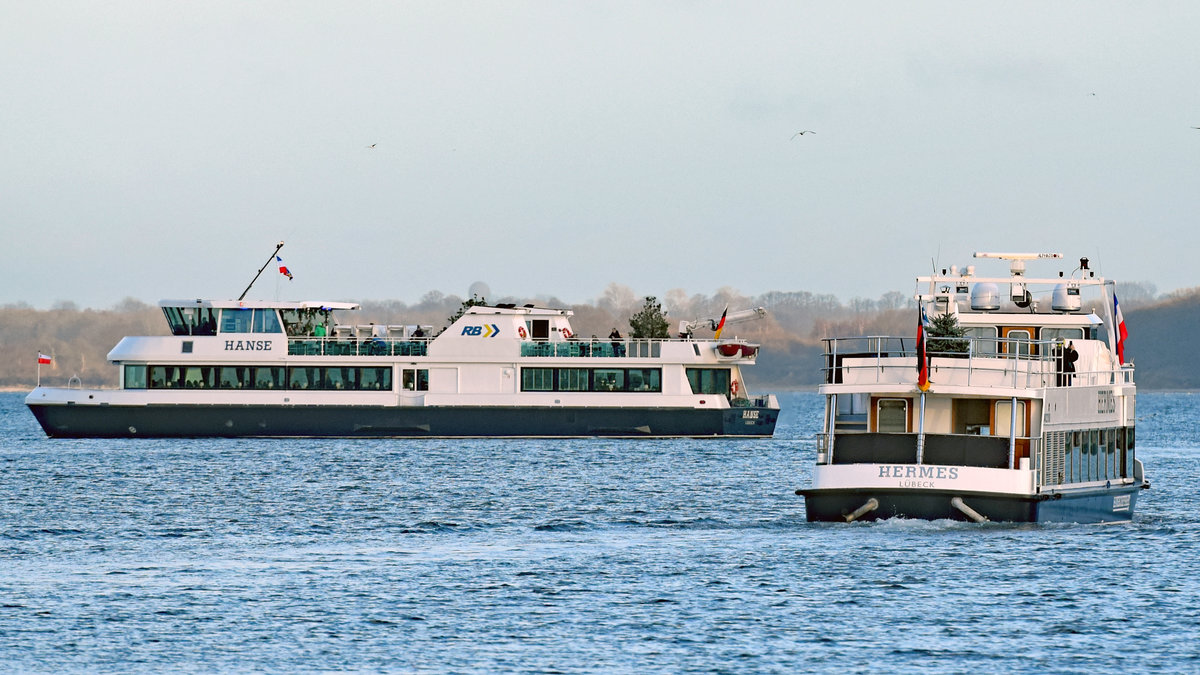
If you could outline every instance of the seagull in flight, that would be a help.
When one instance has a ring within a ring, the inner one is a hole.
[[[376,147],[377,143],[374,143],[365,147],[368,149],[372,149]]]
[[[797,136],[801,136],[807,134],[815,134],[815,131],[807,130],[803,130],[798,132],[791,137],[793,139]]]

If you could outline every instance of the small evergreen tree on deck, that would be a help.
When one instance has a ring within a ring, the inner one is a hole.
[[[450,325],[452,324],[457,320],[462,317],[469,308],[475,306],[486,306],[486,299],[475,295],[474,294],[471,298],[464,301],[458,311],[448,319]]]
[[[955,315],[947,313],[934,316],[928,328],[928,349],[930,353],[967,353],[969,346],[969,341],[965,339],[966,330],[960,326]]]
[[[669,338],[669,325],[661,305],[654,296],[646,296],[643,308],[630,318],[631,338]]]

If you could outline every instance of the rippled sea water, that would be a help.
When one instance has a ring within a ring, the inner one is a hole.
[[[1043,526],[900,521],[847,525],[807,524],[795,488],[808,484],[821,402],[813,393],[782,394],[785,411],[771,440],[48,440],[16,394],[0,394],[0,669],[7,671],[136,671],[637,672],[1200,672],[1200,494],[1200,395],[1141,394],[1137,448],[1151,480],[1132,524]]]

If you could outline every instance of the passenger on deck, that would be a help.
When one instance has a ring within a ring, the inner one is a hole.
[[[1071,386],[1075,369],[1075,363],[1078,359],[1078,354],[1073,346],[1073,342],[1069,342],[1064,347],[1061,343],[1054,348],[1054,355],[1057,368],[1057,373],[1056,382],[1057,386]]]
[[[313,335],[317,337],[326,337],[327,333],[325,325],[322,323],[318,323],[314,328]]]
[[[412,336],[414,338],[424,338],[425,334],[421,327],[419,326],[413,331]]]
[[[615,326],[610,333],[609,338],[614,341],[611,343],[614,354],[614,356],[621,356],[621,343],[617,342],[623,338]]]

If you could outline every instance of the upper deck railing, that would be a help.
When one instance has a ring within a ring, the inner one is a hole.
[[[663,342],[691,342],[712,350],[712,344],[701,341],[675,339],[596,338],[592,339],[573,339],[566,341],[522,341],[520,355],[527,357],[660,358]],[[422,338],[364,337],[347,337],[343,336],[325,337],[303,336],[288,338],[288,355],[297,356],[426,356],[430,340]]]
[[[1079,362],[1073,371],[1068,370],[1059,355],[1060,341],[1005,338],[962,337],[958,338],[930,338],[927,342],[927,356],[930,360],[929,377],[936,384],[1017,388],[1043,388],[1133,383],[1134,368],[1129,364],[1116,369],[1099,367],[1087,371]],[[867,336],[863,337],[825,339],[825,361],[822,368],[825,384],[916,384],[918,377],[916,365],[917,345],[914,337]],[[948,351],[937,348],[949,341],[965,346],[965,350]]]

